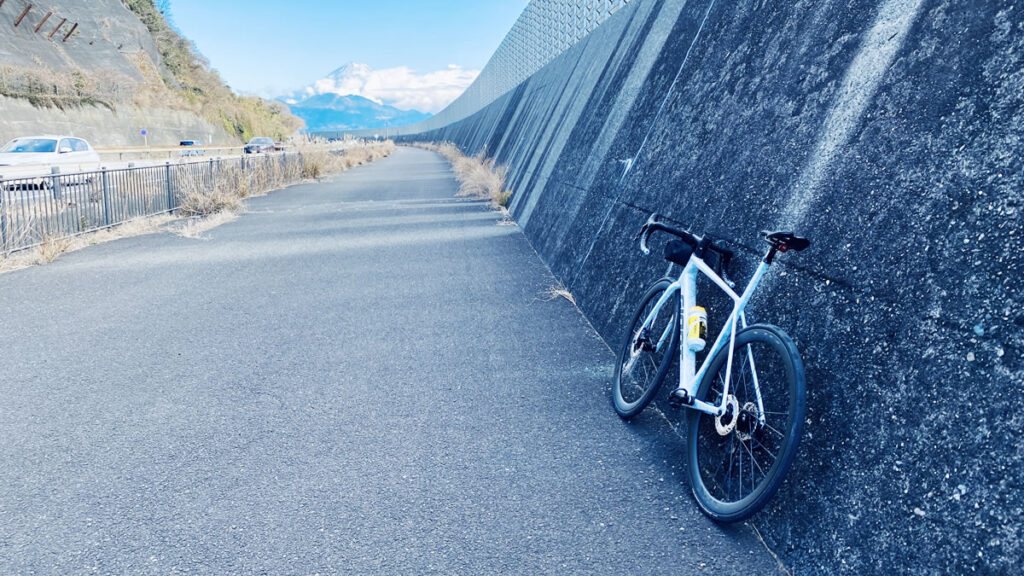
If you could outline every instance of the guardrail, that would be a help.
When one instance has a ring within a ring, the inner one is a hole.
[[[113,226],[136,218],[172,212],[178,209],[186,192],[212,191],[221,179],[230,175],[230,184],[252,190],[253,174],[277,170],[284,173],[292,169],[302,170],[302,153],[276,153],[189,162],[82,172],[60,173],[56,167],[50,175],[6,179],[0,174],[0,255],[5,257],[10,253],[38,246],[47,241],[71,237]]]
[[[163,146],[141,147],[94,148],[104,162],[116,162],[158,160],[167,160],[176,161],[180,159],[199,156],[236,156],[244,153],[244,146],[238,145],[234,146]]]

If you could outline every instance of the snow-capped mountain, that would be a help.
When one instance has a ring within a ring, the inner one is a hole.
[[[419,74],[407,67],[400,67],[376,70],[365,64],[351,62],[306,87],[278,98],[291,108],[293,113],[307,120],[308,131],[383,127],[386,121],[382,120],[373,125],[353,126],[377,120],[381,116],[394,118],[386,122],[393,126],[417,122],[440,110],[461,94],[480,72],[455,66],[425,74]],[[350,118],[332,117],[329,110],[345,113],[351,104]],[[328,124],[345,124],[351,128],[322,128]],[[383,109],[370,111],[366,100],[376,104]],[[355,97],[350,100],[321,98],[325,96]],[[406,114],[415,121],[407,121],[398,117]]]
[[[428,119],[430,115],[413,110],[407,111],[377,103],[369,99],[354,95],[320,94],[288,105],[292,113],[305,121],[306,125],[305,131],[312,132],[370,129],[410,125]]]
[[[349,95],[362,95],[366,83],[373,71],[368,65],[354,62],[350,62],[330,73],[326,76],[303,88],[278,98],[278,100],[290,105],[301,102],[311,97],[326,94]]]

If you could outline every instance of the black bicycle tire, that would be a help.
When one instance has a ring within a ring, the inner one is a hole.
[[[698,467],[698,436],[701,418],[712,418],[694,409],[689,416],[687,440],[687,452],[688,476],[694,496],[702,512],[717,522],[726,523],[735,523],[746,519],[760,510],[776,493],[787,475],[799,446],[804,417],[806,400],[806,380],[803,364],[795,344],[789,336],[778,327],[766,324],[756,324],[739,331],[736,336],[736,349],[738,353],[758,338],[763,343],[770,343],[776,352],[788,360],[785,364],[787,384],[789,391],[789,419],[785,436],[785,444],[763,481],[748,495],[735,502],[726,503],[714,497],[704,482]],[[730,347],[724,346],[714,357],[697,391],[697,398],[704,400],[716,376],[728,357]]]
[[[650,286],[642,297],[627,331],[618,355],[614,373],[612,398],[615,411],[622,418],[627,420],[642,412],[655,396],[660,388],[670,365],[676,355],[679,342],[679,294],[675,294],[675,303],[671,323],[671,333],[667,350],[660,363],[654,380],[637,400],[630,402],[625,399],[622,390],[622,371],[623,363],[631,347],[634,330],[638,323],[642,323],[645,308],[651,300],[657,300],[673,281],[667,279],[661,279]]]

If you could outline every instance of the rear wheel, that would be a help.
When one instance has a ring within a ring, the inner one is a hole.
[[[794,343],[781,329],[768,325],[753,325],[737,333],[732,360],[725,414],[716,417],[697,411],[691,411],[688,429],[688,473],[695,498],[704,513],[719,522],[738,522],[760,510],[779,488],[793,460],[801,436],[805,406],[805,377],[802,362]],[[730,347],[725,346],[714,356],[697,392],[697,398],[716,406],[722,405]]]
[[[617,413],[623,418],[627,419],[641,412],[655,396],[676,353],[679,336],[679,291],[675,292],[648,325],[644,323],[672,282],[663,278],[650,287],[643,297],[624,340],[615,369],[613,387],[613,404]]]

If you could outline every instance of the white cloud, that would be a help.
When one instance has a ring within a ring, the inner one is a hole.
[[[293,95],[287,101],[292,102],[311,96],[328,93],[343,95],[357,95],[405,110],[417,110],[422,112],[437,113],[460,95],[478,76],[479,70],[468,70],[451,64],[445,69],[420,75],[406,66],[375,70],[364,64],[350,63]]]

